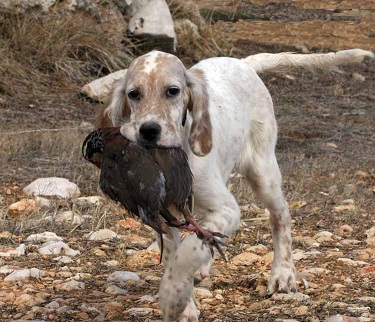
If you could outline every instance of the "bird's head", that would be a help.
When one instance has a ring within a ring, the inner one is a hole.
[[[104,140],[103,134],[100,130],[96,130],[96,131],[91,132],[86,138],[83,143],[82,148],[82,154],[85,159],[89,161],[95,165],[100,169],[101,169],[104,146],[105,145]]]

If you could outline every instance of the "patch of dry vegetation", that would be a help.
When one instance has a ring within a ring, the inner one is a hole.
[[[200,14],[198,4],[192,1],[176,0],[167,0],[175,25],[178,43],[177,51],[179,56],[187,65],[191,65],[205,58],[221,56],[228,56],[233,46],[223,37],[223,33],[215,29],[211,23],[210,19],[205,20]]]
[[[102,76],[110,72],[126,67],[133,58],[131,52],[121,45],[108,38],[105,32],[100,26],[92,14],[80,12],[62,15],[52,14],[38,16],[18,14],[0,13],[0,54],[2,61],[0,68],[0,94],[17,98],[17,102],[30,99],[30,97],[47,98],[55,96],[68,91],[72,91],[92,77]]]

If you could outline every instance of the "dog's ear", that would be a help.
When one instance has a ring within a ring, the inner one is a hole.
[[[106,127],[121,126],[130,115],[130,108],[128,103],[128,99],[124,89],[124,79],[119,79],[114,86],[111,94],[107,97],[105,104],[101,108],[97,117],[95,127],[98,128]]]
[[[95,125],[95,129],[110,127],[111,127],[115,126],[113,125],[110,113],[110,111],[106,109],[108,108],[107,104],[105,104],[101,106],[96,117]]]
[[[207,90],[207,83],[204,74],[204,72],[198,69],[186,71],[186,77],[188,89],[188,97],[187,108],[190,112],[193,121],[191,126],[189,138],[189,143],[193,153],[199,156],[205,156],[212,150],[212,127],[208,107],[209,98]]]

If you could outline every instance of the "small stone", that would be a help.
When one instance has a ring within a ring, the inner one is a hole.
[[[20,244],[17,248],[9,250],[5,252],[0,252],[0,257],[18,257],[24,255],[25,255],[26,249],[26,248],[25,244]]]
[[[326,319],[325,322],[360,322],[362,321],[358,318],[351,317],[339,315],[336,315]]]
[[[353,72],[352,75],[352,79],[358,82],[363,82],[367,79],[365,77],[357,72]]]
[[[298,307],[293,310],[295,315],[298,316],[310,314],[310,312],[307,306],[300,306]]]
[[[45,309],[46,308],[49,310],[56,310],[60,308],[60,304],[56,301],[53,301],[45,305]]]
[[[365,233],[368,238],[375,237],[375,226],[373,226],[373,227],[365,231]]]
[[[72,256],[73,257],[79,255],[80,253],[79,251],[71,249],[67,244],[61,241],[56,241],[58,242],[50,241],[52,242],[47,242],[40,247],[42,248],[39,248],[38,252],[43,255],[58,255],[62,253],[68,256]]]
[[[61,307],[57,310],[57,314],[60,315],[65,313],[71,310],[72,309],[71,306],[65,305]]]
[[[25,213],[30,213],[36,210],[35,200],[33,199],[21,199],[21,200],[12,204],[8,207],[8,214],[12,216],[16,216]]]
[[[235,265],[242,265],[249,266],[261,260],[261,257],[255,254],[248,252],[244,252],[232,258],[231,263]]]
[[[135,273],[127,271],[116,271],[114,272],[108,276],[107,281],[110,282],[123,282],[128,280],[139,281],[140,279],[140,277]]]
[[[45,208],[47,208],[51,206],[51,201],[49,199],[37,196],[35,198],[35,205],[39,208],[47,207]]]
[[[106,266],[110,267],[114,267],[118,266],[118,261],[116,260],[110,260],[108,261],[107,261],[103,264]]]
[[[259,285],[256,287],[256,291],[258,292],[259,297],[263,297],[267,296],[268,292],[267,294],[267,287],[264,285]]]
[[[160,251],[155,251],[141,250],[135,252],[130,256],[127,259],[127,264],[131,267],[140,267],[147,264],[147,265],[154,264],[159,264],[160,260]]]
[[[58,236],[53,232],[47,232],[49,231],[37,234],[33,234],[27,237],[26,241],[31,242],[39,242],[56,241],[60,241],[64,238]]]
[[[132,218],[125,218],[127,219],[119,220],[117,223],[117,225],[122,227],[123,228],[129,229],[133,228],[137,228],[141,227],[141,223],[138,221]]]
[[[84,221],[84,220],[81,215],[75,212],[68,210],[70,211],[66,211],[58,213],[55,217],[55,222],[61,224],[67,223],[75,225],[81,225]]]
[[[38,294],[29,295],[31,294],[22,294],[15,299],[14,303],[15,305],[32,307],[46,302],[46,296],[42,295],[42,296],[37,293]]]
[[[326,145],[327,147],[334,148],[335,149],[339,147],[335,144],[336,143],[331,142],[327,142]]]
[[[322,243],[327,242],[334,240],[332,238],[333,234],[330,232],[326,231],[322,231],[318,233],[313,237],[318,243]]]
[[[345,211],[349,212],[353,212],[357,210],[357,207],[355,205],[351,204],[347,205],[342,205],[334,207],[333,206],[333,211],[337,213],[345,212]]]
[[[64,255],[65,256],[60,256],[53,258],[53,260],[64,264],[68,264],[74,261],[69,257]]]
[[[272,295],[272,299],[276,300],[287,301],[297,301],[299,302],[304,301],[310,298],[309,296],[299,292],[295,293],[275,293]]]
[[[100,230],[94,232],[90,232],[88,235],[87,234],[88,240],[97,241],[101,241],[110,240],[115,238],[119,238],[123,237],[117,234],[113,231],[109,229],[100,229]]]
[[[28,195],[54,196],[65,198],[75,198],[80,195],[80,191],[77,185],[64,178],[54,177],[47,178],[41,178],[37,179],[24,188],[23,191]]]
[[[106,288],[105,292],[109,294],[116,295],[123,295],[129,293],[126,290],[122,289],[119,287],[114,285],[110,285],[110,286]]]
[[[124,239],[128,244],[129,247],[139,247],[146,248],[152,243],[152,239],[151,238],[147,238],[134,234],[130,234],[132,235],[127,235],[125,239]]]
[[[343,245],[356,245],[360,243],[362,243],[358,240],[352,239],[344,239],[339,242]]]
[[[15,270],[10,274],[6,277],[4,279],[5,283],[6,282],[18,281],[27,279],[31,277],[35,278],[39,278],[44,275],[44,272],[36,268],[33,268],[29,269],[25,269]]]
[[[254,253],[258,255],[264,255],[268,253],[268,247],[262,244],[257,244],[259,245],[252,246],[245,249],[246,252],[250,252]]]
[[[75,280],[72,280],[58,285],[56,285],[56,289],[66,291],[72,291],[76,290],[85,289],[85,284],[84,282],[80,282]]]
[[[292,202],[290,205],[289,203],[289,208],[292,209],[299,209],[306,206],[307,204],[307,202],[305,201],[295,201],[296,202]]]
[[[136,308],[130,308],[124,312],[132,316],[145,316],[152,312],[154,310],[150,308],[140,308],[134,307]]]
[[[151,303],[155,302],[155,297],[153,296],[148,295],[144,295],[140,297],[138,301],[138,302],[143,303],[141,302],[146,302]]]
[[[353,232],[353,228],[349,225],[343,225],[339,227],[335,230],[338,234],[338,235],[342,237],[349,234]]]
[[[105,200],[103,197],[99,196],[88,196],[86,197],[81,197],[76,199],[76,201],[79,205],[84,206],[100,206],[104,204]]]
[[[208,298],[213,298],[213,296],[212,292],[205,288],[200,287],[196,287],[195,289],[194,287],[194,292],[195,296],[199,299]]]
[[[371,174],[363,171],[356,171],[354,174],[355,177],[360,179],[364,179],[372,177],[371,176]]]
[[[338,258],[337,260],[340,262],[345,263],[347,265],[356,267],[360,266],[359,267],[368,265],[368,263],[363,261],[355,261],[351,259],[347,258]]]

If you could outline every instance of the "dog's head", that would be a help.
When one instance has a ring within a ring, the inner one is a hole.
[[[203,71],[197,69],[187,70],[179,59],[173,55],[157,51],[153,51],[134,60],[130,66],[124,78],[117,83],[111,96],[107,107],[103,108],[99,116],[99,125],[111,123],[115,126],[121,126],[121,133],[130,140],[143,145],[182,146],[185,124],[189,123],[190,128],[189,135],[189,143],[192,150],[197,156],[203,156],[209,153],[212,147],[212,132],[208,106],[207,84]],[[192,121],[186,122],[188,116]]]

